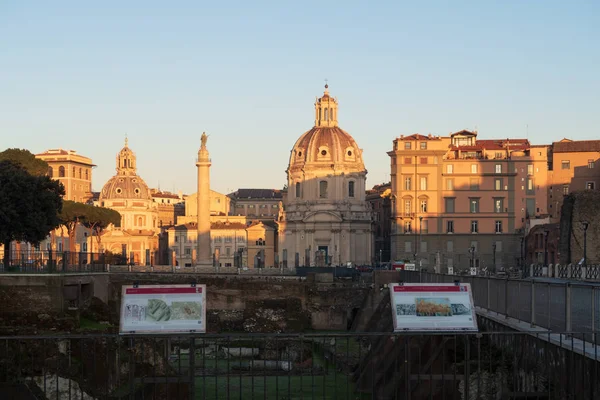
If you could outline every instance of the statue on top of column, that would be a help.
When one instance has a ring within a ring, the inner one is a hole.
[[[203,134],[201,136],[201,148],[205,149],[206,148],[206,144],[208,136],[207,136],[205,132],[203,132]]]

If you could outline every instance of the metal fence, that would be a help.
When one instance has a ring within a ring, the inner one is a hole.
[[[401,279],[407,282],[450,283],[456,280],[471,284],[475,305],[508,317],[553,331],[559,332],[563,331],[568,332],[573,331],[591,333],[600,332],[600,285],[588,283],[576,283],[565,281],[561,282],[546,280],[516,280],[491,277],[444,275],[417,271],[400,271]]]
[[[600,397],[600,380],[597,355],[588,343],[587,356],[568,351],[545,340],[544,334],[503,333],[411,335],[383,333],[316,334],[257,334],[186,336],[136,336],[101,335],[16,337],[0,337],[0,398],[13,398],[10,393],[31,393],[38,398],[59,399],[366,399],[506,399],[527,398],[550,399],[592,399]]]
[[[103,253],[56,251],[40,250],[31,250],[27,251],[11,251],[8,265],[4,265],[3,258],[3,254],[0,254],[0,273],[49,273],[72,272],[101,272],[105,270],[107,264],[115,261],[111,256]]]

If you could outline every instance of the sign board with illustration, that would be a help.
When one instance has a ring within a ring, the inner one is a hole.
[[[477,323],[470,284],[464,283],[393,283],[389,285],[394,327],[394,332],[417,331],[478,331]]]
[[[191,285],[143,285],[123,286],[122,293],[120,323],[120,334],[143,333],[184,333],[199,332],[204,333],[206,329],[206,285]]]

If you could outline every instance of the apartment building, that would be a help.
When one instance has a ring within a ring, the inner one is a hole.
[[[560,221],[560,212],[564,196],[572,192],[586,190],[598,190],[600,186],[600,140],[574,141],[566,138],[553,143],[551,149],[551,159],[549,177],[551,183],[547,192],[548,197],[549,211],[551,222],[556,223]]]
[[[477,132],[464,130],[445,137],[415,134],[393,140],[393,150],[388,153],[391,163],[391,258],[415,261],[423,267],[442,271],[449,267],[462,269],[472,266],[493,270],[523,263],[522,239],[529,219],[547,214],[548,148],[543,146],[532,147],[527,139],[477,140]]]
[[[92,198],[92,170],[95,166],[90,158],[78,154],[73,150],[51,149],[34,156],[48,163],[48,176],[61,182],[65,189],[65,195],[63,199],[86,203]]]
[[[233,215],[240,215],[255,219],[274,220],[278,217],[280,207],[280,203],[283,198],[282,190],[272,189],[239,189],[228,195],[234,205],[232,208]]]
[[[391,222],[391,183],[384,183],[386,184],[376,185],[371,189],[366,191],[366,201],[371,205],[373,222],[373,245],[375,261],[379,263],[390,261],[390,244]]]

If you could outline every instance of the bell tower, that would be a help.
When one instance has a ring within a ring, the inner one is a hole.
[[[116,162],[116,168],[118,175],[136,175],[136,157],[132,150],[128,146],[128,140],[126,136],[124,146],[118,154]]]
[[[325,88],[324,95],[316,100],[315,105],[315,127],[337,127],[338,125],[337,117],[338,105],[337,100],[329,95],[328,84],[325,84]]]

